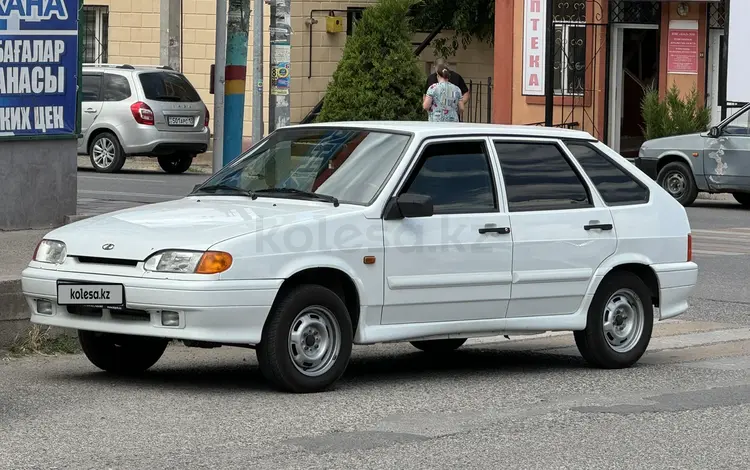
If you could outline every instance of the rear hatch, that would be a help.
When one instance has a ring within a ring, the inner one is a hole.
[[[207,110],[198,93],[184,75],[175,72],[158,70],[143,72],[138,75],[146,103],[153,111],[155,128],[163,131],[188,132],[201,131],[204,127]]]

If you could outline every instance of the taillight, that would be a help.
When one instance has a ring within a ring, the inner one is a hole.
[[[208,109],[206,106],[205,111],[205,116],[204,123],[204,127],[208,128],[209,126],[210,118],[210,114]]]
[[[151,108],[146,104],[142,102],[137,102],[131,105],[131,111],[134,118],[139,124],[148,125],[154,125],[154,114]]]
[[[692,261],[692,235],[688,233],[687,240],[687,261]]]

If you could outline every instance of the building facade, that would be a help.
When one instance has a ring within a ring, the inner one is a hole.
[[[340,59],[347,39],[351,34],[361,11],[377,0],[361,0],[350,2],[292,1],[292,30],[290,99],[292,124],[300,122],[322,98]],[[85,23],[84,40],[84,62],[141,65],[165,65],[160,53],[160,0],[84,0],[84,8],[81,20]],[[183,0],[180,14],[181,32],[180,69],[194,85],[207,105],[212,110],[213,97],[210,93],[210,72],[215,53],[215,0]],[[474,43],[449,60],[472,88],[472,100],[468,114],[472,121],[490,122],[489,107],[491,96],[489,83],[493,73],[493,52],[490,44]],[[252,19],[250,27],[244,122],[244,136],[251,136],[252,97]],[[270,7],[266,6],[264,14],[265,37],[264,52],[264,122],[268,130],[269,50],[268,44],[270,15]],[[429,46],[419,55],[427,73],[434,62],[433,50]],[[327,32],[326,21],[329,16],[337,17],[342,25],[340,32]],[[414,49],[428,34],[421,33],[414,37]]]
[[[643,140],[640,104],[645,92],[653,86],[663,95],[674,83],[683,95],[696,88],[702,103],[710,107],[713,123],[721,121],[723,101],[721,97],[726,78],[722,58],[727,7],[726,1],[571,0],[553,2],[554,51],[552,64],[545,62],[545,39],[546,0],[496,0],[496,19],[494,61],[493,121],[499,123],[536,124],[545,122],[545,104],[550,91],[545,85],[548,68],[552,67],[553,125],[582,129],[604,141],[624,155],[629,156],[637,152]]]

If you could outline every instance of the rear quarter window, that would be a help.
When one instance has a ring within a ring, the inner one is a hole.
[[[200,96],[188,80],[181,73],[159,72],[144,72],[139,75],[139,79],[146,99],[157,101],[184,102],[197,102],[201,101]]]

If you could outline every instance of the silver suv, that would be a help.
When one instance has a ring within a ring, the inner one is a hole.
[[[92,164],[96,171],[110,173],[117,172],[123,167],[126,157],[139,156],[156,157],[161,168],[168,173],[183,173],[190,167],[194,156],[206,152],[210,141],[209,112],[196,90],[185,76],[168,67],[122,65],[107,64],[103,65],[84,64],[82,79],[81,139],[78,144],[78,155],[89,155]]]

